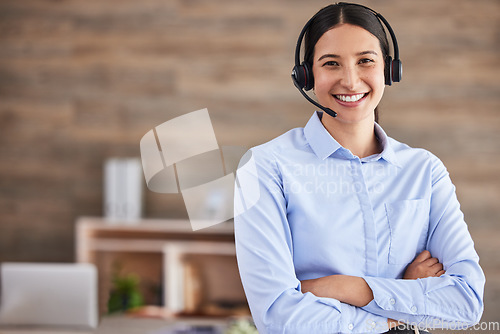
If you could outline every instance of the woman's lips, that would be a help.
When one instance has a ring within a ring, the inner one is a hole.
[[[368,94],[369,93],[360,93],[358,94],[334,94],[333,96],[339,104],[343,105],[344,106],[354,107],[360,104],[365,99]]]

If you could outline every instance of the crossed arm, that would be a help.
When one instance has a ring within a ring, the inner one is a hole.
[[[336,299],[344,303],[359,307],[365,306],[373,300],[373,292],[363,278],[354,276],[342,275],[331,275],[314,279],[301,281],[301,289],[303,293],[310,292],[319,297],[327,297]],[[429,251],[424,250],[410,263],[406,269],[403,279],[413,279],[431,277],[438,277],[444,274],[443,266],[437,258],[432,257]],[[399,324],[395,321],[388,318],[389,327],[391,328]]]

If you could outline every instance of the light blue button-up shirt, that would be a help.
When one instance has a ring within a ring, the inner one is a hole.
[[[387,136],[379,125],[375,123],[375,133],[383,148],[381,153],[360,159],[342,146],[330,135],[321,123],[321,113],[315,113],[305,127],[294,129],[271,141],[250,150],[253,168],[242,167],[238,170],[235,207],[252,198],[253,204],[235,217],[235,231],[238,262],[242,281],[254,320],[260,333],[380,333],[388,330],[387,317],[427,328],[451,328],[469,326],[479,321],[483,310],[484,276],[448,172],[440,160],[426,150],[412,148]],[[361,309],[332,299],[301,292],[300,281],[336,274],[364,277],[373,292],[374,300]],[[422,250],[427,250],[443,264],[446,275],[414,280],[402,280],[406,267]],[[244,186],[258,182],[258,187]]]

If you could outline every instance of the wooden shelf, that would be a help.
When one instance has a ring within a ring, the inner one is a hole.
[[[184,262],[195,256],[216,256],[225,257],[226,272],[211,273],[207,276],[221,275],[221,283],[227,286],[227,280],[231,280],[230,286],[236,286],[233,293],[235,299],[241,298],[244,303],[244,295],[237,271],[234,244],[234,230],[232,222],[226,222],[193,232],[189,220],[170,219],[144,219],[136,221],[110,221],[100,217],[79,217],[76,223],[76,261],[92,263],[98,268],[99,278],[99,306],[102,314],[107,311],[107,301],[111,288],[111,277],[114,263],[119,262],[122,266],[125,272],[133,272],[139,275],[145,283],[155,284],[163,289],[161,296],[164,305],[175,312],[184,312],[183,294],[187,293],[185,281],[187,272],[192,274],[192,270],[185,271],[186,267],[192,268],[192,264],[186,266]],[[213,265],[218,269],[210,269],[210,266],[202,268],[198,272],[214,270],[221,271],[220,266]],[[206,287],[206,289],[217,290],[217,288]],[[208,281],[200,277],[200,282]],[[187,278],[192,282],[193,278]]]

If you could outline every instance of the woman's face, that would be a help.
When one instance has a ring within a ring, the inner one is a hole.
[[[384,69],[384,60],[378,39],[368,31],[358,26],[347,24],[343,24],[330,29],[322,35],[315,46],[313,64],[313,73],[315,81],[314,89],[318,100],[321,104],[335,111],[338,115],[336,119],[341,122],[354,123],[364,120],[374,120],[374,110],[381,100],[385,88]]]

